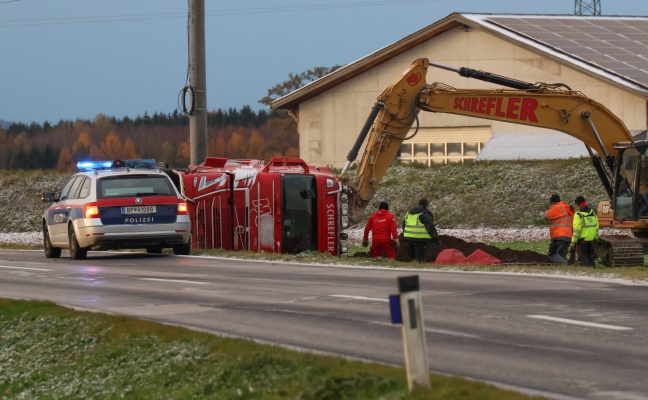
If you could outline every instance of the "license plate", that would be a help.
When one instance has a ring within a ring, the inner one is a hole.
[[[124,215],[129,215],[150,214],[155,214],[156,212],[156,206],[131,206],[129,207],[121,207],[121,214]]]

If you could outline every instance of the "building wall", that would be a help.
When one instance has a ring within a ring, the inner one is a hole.
[[[446,32],[376,67],[301,104],[299,112],[300,156],[310,164],[337,167],[343,166],[347,156],[368,116],[377,96],[417,58],[427,57],[430,61],[457,67],[466,67],[482,70],[528,82],[564,83],[603,104],[624,121],[629,130],[646,130],[646,101],[642,98],[588,76],[572,68],[505,41],[475,28],[465,32],[458,28]],[[477,127],[495,132],[517,132],[524,134],[540,130],[532,127],[448,114],[420,112],[419,117],[421,128],[442,128],[459,135],[469,127]],[[427,83],[441,82],[457,88],[502,88],[490,83],[464,78],[453,72],[430,67],[427,74]]]

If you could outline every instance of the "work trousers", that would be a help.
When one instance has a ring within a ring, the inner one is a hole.
[[[423,262],[426,249],[428,243],[424,241],[419,241],[404,239],[407,244],[409,259],[413,261],[415,260],[419,262]]]
[[[578,260],[580,265],[594,267],[596,258],[594,243],[593,241],[589,241],[579,240],[576,245],[576,249],[578,256]]]
[[[384,240],[376,240],[374,239],[370,248],[371,252],[373,258],[381,257],[383,251],[387,258],[394,259],[396,258],[396,253],[394,248],[390,239]]]
[[[553,262],[563,263],[562,261],[558,262],[556,258],[552,256],[558,255],[563,259],[566,264],[568,259],[568,254],[570,242],[565,240],[552,239],[549,247],[549,251],[548,256],[551,258]]]

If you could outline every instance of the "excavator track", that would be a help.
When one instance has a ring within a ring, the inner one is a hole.
[[[635,266],[640,266],[644,265],[643,245],[640,241],[633,237],[624,235],[601,235],[596,244],[596,252],[606,266],[614,267]]]

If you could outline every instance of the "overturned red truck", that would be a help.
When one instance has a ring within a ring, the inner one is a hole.
[[[197,249],[220,249],[278,253],[325,252],[338,256],[348,255],[347,234],[342,231],[349,225],[347,195],[342,192],[341,184],[329,168],[309,166],[299,158],[274,157],[266,164],[260,160],[238,160],[214,157],[208,157],[203,164],[189,166],[186,170],[178,171],[180,191],[189,201],[189,208],[192,224],[192,248]]]

